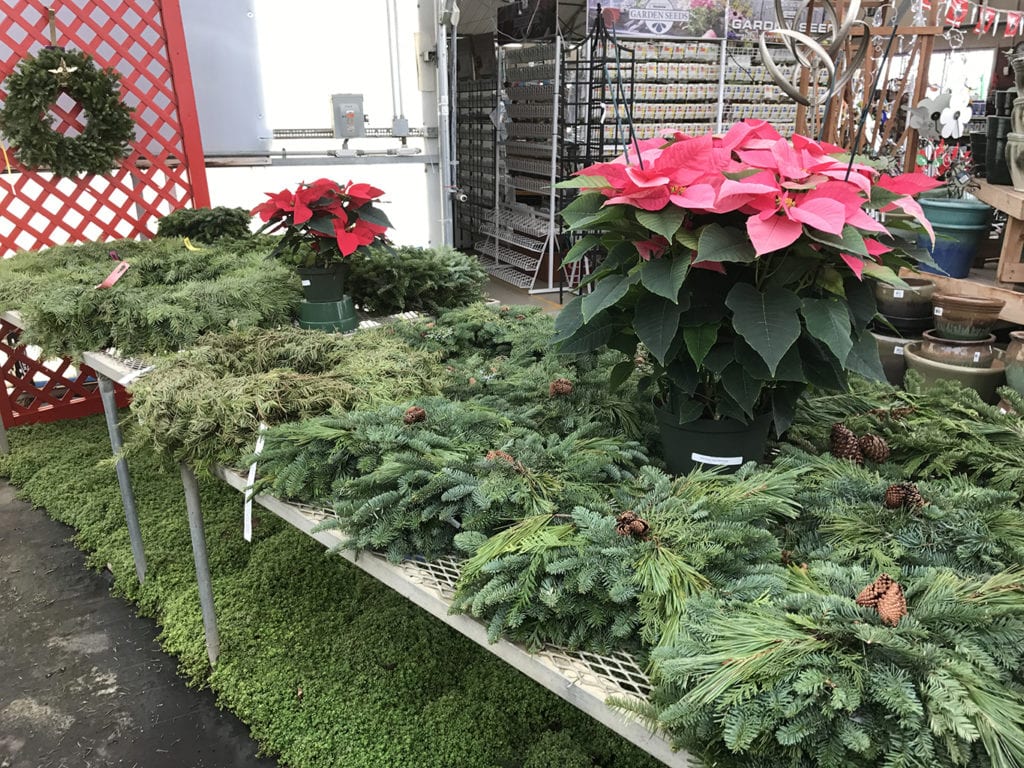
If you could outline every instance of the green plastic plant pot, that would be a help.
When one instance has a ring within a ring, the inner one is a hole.
[[[355,330],[358,326],[359,321],[354,308],[354,303],[349,295],[338,301],[326,302],[317,302],[301,301],[299,309],[299,326],[304,329],[347,332]]]
[[[702,419],[680,424],[676,415],[672,411],[655,405],[655,411],[663,444],[663,457],[670,472],[674,474],[685,474],[697,467],[706,468],[720,467],[727,472],[733,472],[748,461],[760,461],[766,452],[771,415],[766,413],[747,424],[731,419]]]
[[[346,278],[349,266],[347,263],[336,263],[327,267],[295,268],[300,277],[304,298],[309,302],[336,302],[344,299]]]

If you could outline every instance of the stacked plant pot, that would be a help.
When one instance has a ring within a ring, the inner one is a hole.
[[[1011,131],[1006,135],[1005,152],[1005,160],[1010,172],[1011,181],[1015,191],[1024,191],[1024,54],[1014,53],[1009,60],[1014,72],[1016,92],[1017,96],[1014,100],[1010,117]]]
[[[933,329],[924,332],[922,340],[909,343],[903,348],[907,367],[920,373],[927,383],[942,379],[953,379],[977,391],[986,402],[994,403],[998,401],[997,388],[1006,382],[1003,352],[994,346],[996,338],[992,332],[999,321],[999,315],[1005,301],[935,293],[933,297]]]
[[[878,312],[884,320],[876,324],[872,332],[878,345],[879,355],[888,381],[897,386],[902,385],[906,369],[905,346],[912,341],[921,339],[921,334],[932,327],[933,308],[932,299],[935,289],[934,281],[924,278],[905,278],[905,287],[898,287],[879,282],[875,282],[875,295]]]

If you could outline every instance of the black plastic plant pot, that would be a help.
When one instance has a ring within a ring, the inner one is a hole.
[[[655,411],[659,426],[663,448],[663,457],[670,472],[674,474],[686,474],[698,466],[705,469],[719,467],[726,472],[734,472],[745,462],[763,460],[767,446],[771,415],[766,413],[747,424],[731,419],[702,419],[680,424],[676,415],[671,411],[656,405]]]
[[[297,268],[296,270],[300,277],[304,298],[309,302],[332,302],[339,301],[345,296],[345,281],[348,270],[348,264],[340,263],[325,267]]]

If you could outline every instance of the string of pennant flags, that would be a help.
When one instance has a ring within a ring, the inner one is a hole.
[[[973,32],[979,35],[988,34],[996,36],[1000,22],[1005,22],[1003,37],[1015,37],[1021,34],[1024,29],[1024,12],[1017,10],[1010,10],[993,8],[987,5],[980,5],[968,0],[945,0],[945,23],[957,28],[973,27]],[[922,9],[926,11],[931,9],[933,2],[938,2],[942,6],[942,0],[922,0]]]

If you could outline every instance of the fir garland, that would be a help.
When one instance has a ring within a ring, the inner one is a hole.
[[[0,112],[0,129],[16,149],[19,162],[29,169],[48,169],[58,176],[74,176],[80,173],[103,174],[117,167],[121,159],[126,156],[134,133],[132,110],[121,101],[118,91],[120,76],[112,69],[98,68],[89,54],[50,47],[21,60],[17,70],[6,81],[7,98]],[[86,124],[80,136],[68,137],[54,130],[45,115],[63,92],[84,108]]]

